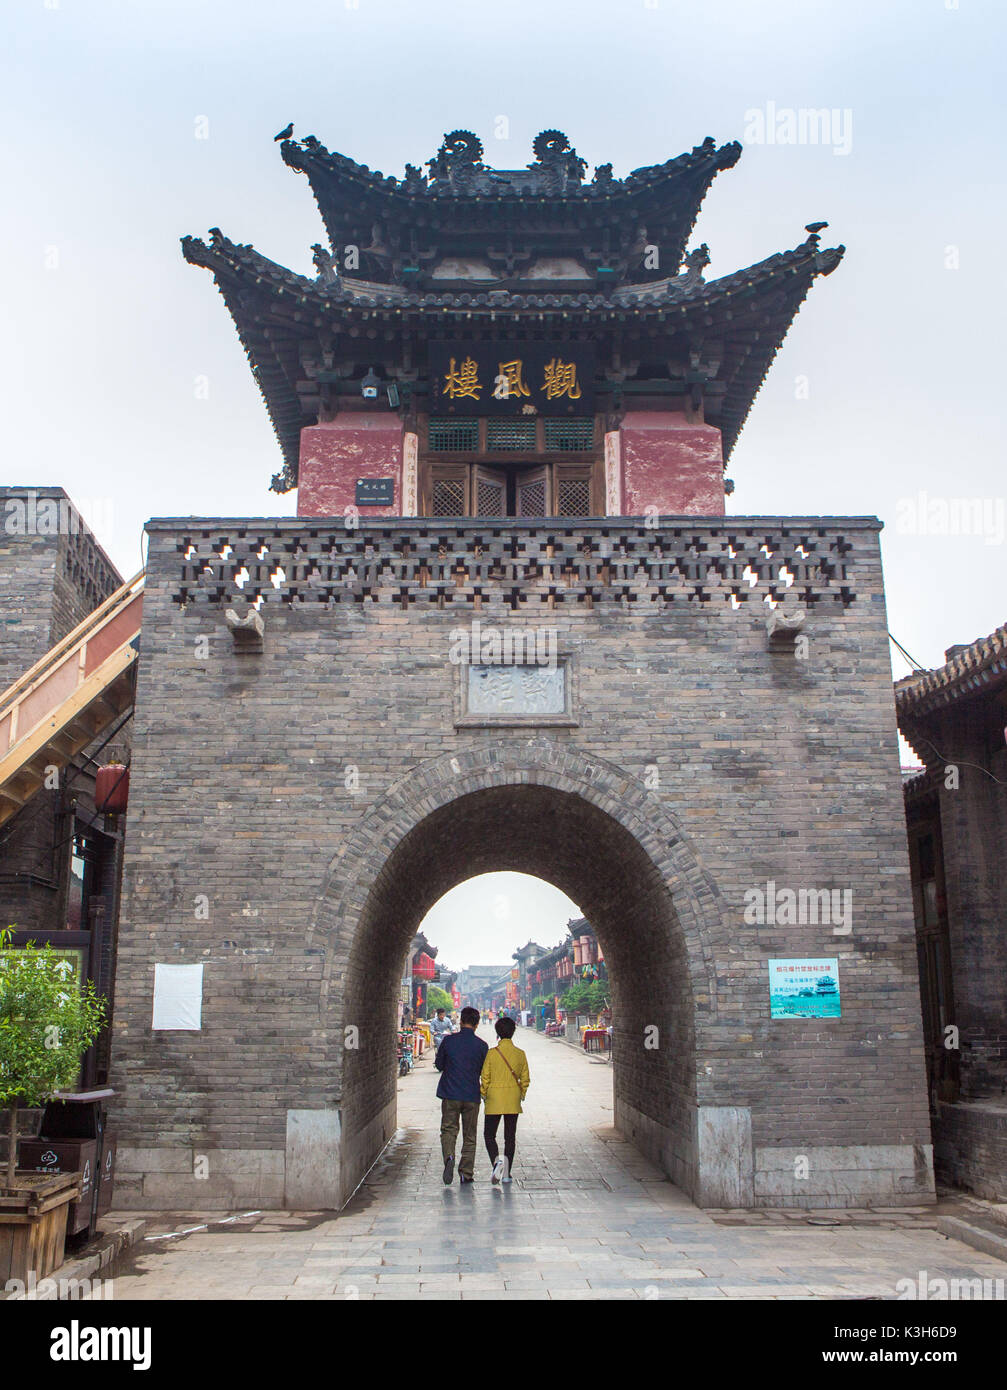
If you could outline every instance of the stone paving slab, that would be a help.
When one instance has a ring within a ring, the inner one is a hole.
[[[222,1222],[220,1213],[147,1213],[147,1236],[115,1273],[116,1298],[524,1300],[767,1299],[894,1298],[897,1280],[918,1277],[1007,1279],[1007,1263],[940,1235],[932,1208],[825,1213],[830,1225],[808,1225],[814,1213],[772,1210],[703,1212],[612,1130],[611,1069],[592,1066],[576,1051],[522,1030],[517,1040],[528,1052],[533,1084],[518,1129],[518,1153],[513,1185],[492,1187],[485,1152],[480,1153],[476,1183],[466,1188],[442,1185],[436,1074],[427,1062],[399,1081],[399,1132],[345,1211],[334,1213],[250,1213]]]

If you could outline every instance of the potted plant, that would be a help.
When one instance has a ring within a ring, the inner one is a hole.
[[[79,1174],[39,1174],[17,1170],[17,1122],[19,1109],[42,1106],[54,1093],[74,1086],[83,1054],[99,1033],[106,1011],[105,1001],[95,995],[93,983],[77,984],[72,963],[50,946],[10,947],[11,929],[0,931],[0,1112],[7,1110],[9,1143],[6,1167],[0,1170],[0,1288],[6,1280],[26,1281],[31,1270],[41,1280],[62,1261],[68,1205],[80,1192]]]

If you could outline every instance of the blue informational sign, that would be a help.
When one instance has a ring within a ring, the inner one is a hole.
[[[840,1018],[841,1014],[838,960],[834,958],[800,958],[796,959],[769,960],[769,974],[771,1018]]]

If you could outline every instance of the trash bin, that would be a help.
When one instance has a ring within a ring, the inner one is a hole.
[[[59,1092],[45,1107],[39,1140],[31,1141],[33,1154],[40,1145],[57,1154],[57,1163],[78,1161],[77,1171],[83,1171],[83,1163],[89,1163],[87,1188],[71,1209],[66,1234],[77,1234],[85,1230],[92,1236],[98,1216],[112,1207],[117,1142],[106,1131],[105,1101],[115,1093],[110,1088],[83,1092]],[[56,1166],[51,1171],[56,1172],[75,1170]],[[22,1158],[23,1165],[28,1166],[27,1158]],[[45,1165],[41,1171],[50,1171]]]
[[[91,1226],[98,1152],[98,1141],[94,1139],[57,1139],[42,1138],[21,1141],[19,1156],[19,1168],[51,1175],[74,1173],[81,1173],[80,1196],[68,1206],[66,1235],[75,1235]]]

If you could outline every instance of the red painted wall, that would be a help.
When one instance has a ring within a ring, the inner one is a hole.
[[[647,506],[656,506],[661,514],[717,516],[725,513],[721,432],[713,426],[688,423],[684,413],[631,411],[625,415],[621,430],[622,496],[624,514],[631,516],[645,515]]]
[[[689,423],[683,413],[630,411],[623,420],[620,442],[623,514],[642,516],[651,505],[663,514],[712,516],[725,514],[721,436],[716,427]],[[345,413],[329,421],[302,430],[297,515],[302,516],[342,516],[346,507],[355,505],[355,482],[360,477],[394,477],[395,497],[392,507],[362,507],[360,516],[402,515],[402,425],[394,414]]]
[[[331,421],[304,428],[301,435],[297,516],[342,516],[346,507],[355,505],[355,482],[360,477],[393,477],[395,481],[394,504],[390,507],[360,507],[361,518],[401,515],[402,424],[394,413],[373,414],[345,412]]]

